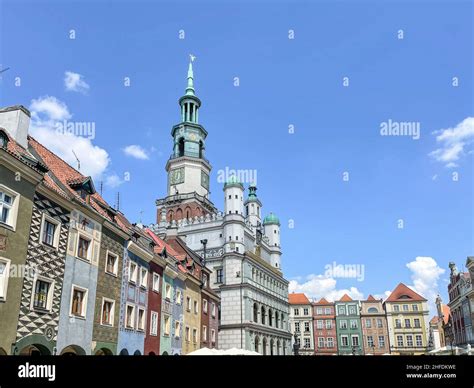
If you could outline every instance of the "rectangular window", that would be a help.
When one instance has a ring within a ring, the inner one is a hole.
[[[87,294],[87,290],[74,286],[73,285],[72,293],[72,297],[70,314],[75,316],[84,318],[86,314]]]
[[[421,347],[423,346],[422,337],[421,335],[416,335],[415,337],[416,341],[416,345],[417,347]]]
[[[395,312],[399,312],[400,310],[399,309],[399,305],[395,305],[394,304],[393,309]]]
[[[33,300],[33,308],[43,310],[50,310],[50,304],[52,289],[52,282],[48,280],[44,279],[37,279],[35,283],[34,289]],[[1,267],[1,262],[0,265]]]
[[[299,316],[299,309],[295,308],[294,311],[294,316]]]
[[[134,328],[135,314],[135,307],[131,305],[127,305],[126,307],[126,311],[125,324],[126,328],[132,329]]]
[[[186,297],[186,307],[187,311],[191,311],[191,299],[190,297]]]
[[[308,322],[304,322],[304,331],[306,332],[310,332],[310,323]]]
[[[420,323],[420,319],[416,318],[414,320],[414,326],[415,328],[419,328],[421,327]]]
[[[165,292],[166,296],[165,294],[166,299],[171,300],[171,295],[172,289],[171,285],[167,283],[165,287]]]
[[[147,287],[148,275],[148,271],[146,268],[142,267],[140,269],[140,285],[141,287],[146,289]]]
[[[385,337],[383,336],[379,336],[378,339],[379,348],[384,348],[385,346]]]
[[[411,326],[410,319],[405,319],[405,326],[406,328],[410,328]]]
[[[16,196],[13,195],[2,190],[0,190],[0,222],[6,224],[10,226],[14,226],[13,213],[13,207]]]
[[[359,346],[359,336],[356,335],[351,337],[352,341],[352,346]]]
[[[318,346],[319,348],[323,348],[326,346],[324,346],[325,344],[324,337],[318,337]]]
[[[383,327],[383,323],[381,318],[377,318],[377,328],[381,328]]]
[[[153,311],[151,312],[150,321],[150,335],[155,336],[159,335],[158,334],[158,323],[159,317],[158,312]]]
[[[164,321],[164,335],[168,336],[170,335],[171,325],[171,317],[169,316],[165,316]]]
[[[305,316],[309,315],[309,309],[308,308],[304,308],[303,312]]]
[[[84,260],[89,260],[89,254],[90,240],[83,237],[84,236],[79,236],[77,253],[77,257],[78,257]]]
[[[330,315],[331,313],[331,308],[327,307],[325,309],[325,313],[326,315]]]
[[[356,314],[356,310],[355,306],[351,306],[350,305],[349,310],[350,315],[354,315]]]
[[[317,329],[323,329],[323,320],[317,320]]]
[[[214,329],[212,329],[211,332],[211,342],[214,343],[216,342],[216,333]]]
[[[198,301],[194,301],[193,303],[194,307],[194,313],[197,314],[198,314],[199,310],[198,305]]]
[[[131,261],[130,260],[129,267],[129,281],[132,283],[136,284],[137,280],[137,272],[138,268],[136,263]]]
[[[340,323],[340,328],[343,329],[347,329],[347,321],[345,320],[341,320]]]
[[[403,307],[403,311],[409,311],[409,306],[406,304],[404,304]]]
[[[10,270],[10,260],[0,258],[0,301],[4,301],[6,300],[8,285],[8,281]]]
[[[214,317],[216,316],[216,306],[214,302],[212,302],[211,305],[212,306],[211,309],[211,316]]]
[[[304,338],[304,348],[308,349],[311,348],[311,343],[309,338]]]
[[[409,347],[413,347],[413,337],[412,335],[408,335],[406,336],[407,346]]]
[[[357,320],[351,320],[350,323],[351,329],[357,329],[358,327]]]
[[[152,285],[152,290],[156,292],[159,292],[160,290],[160,276],[159,274],[154,272],[153,274]]]
[[[190,340],[190,328],[187,326],[185,329],[185,339],[188,343]]]
[[[180,321],[175,321],[175,332],[174,334],[175,338],[179,338],[180,336],[181,325]]]
[[[341,342],[343,347],[348,347],[348,337],[346,336],[341,336]]]
[[[223,269],[221,268],[217,269],[216,270],[216,283],[223,283]]]
[[[342,306],[341,305],[338,309],[339,315],[345,315],[345,308]]]
[[[145,329],[145,310],[142,308],[138,308],[138,312],[137,329],[140,331],[144,331]]]
[[[109,252],[107,252],[106,257],[106,265],[105,272],[113,275],[117,275],[118,265],[118,256]]]
[[[203,301],[203,312],[207,314],[208,310],[208,302],[205,298]]]
[[[374,343],[373,336],[367,336],[367,344],[369,348],[373,348],[374,347]]]
[[[332,329],[332,321],[330,320],[326,320],[325,322],[326,328],[327,330]]]
[[[203,332],[202,337],[203,341],[207,341],[207,326],[203,326]]]
[[[295,332],[300,332],[300,324],[299,322],[295,322]]]
[[[401,320],[399,319],[395,319],[395,324],[396,328],[401,328]]]
[[[178,305],[181,305],[182,301],[181,302],[182,298],[182,294],[181,290],[177,289],[179,290],[176,290],[176,302],[174,302]]]
[[[323,313],[323,309],[320,307],[319,307],[316,309],[317,315],[322,315]]]
[[[418,309],[418,305],[414,304],[412,307],[413,311],[420,311]]]
[[[371,328],[371,319],[365,319],[365,322],[366,328]]]
[[[101,323],[103,325],[113,326],[114,316],[114,310],[115,302],[112,300],[107,299],[103,298],[102,306]]]
[[[56,246],[55,232],[57,227],[57,223],[54,223],[50,220],[45,218],[43,223],[42,234],[42,243],[49,246]]]
[[[397,346],[399,347],[403,347],[404,345],[403,337],[402,335],[398,335],[397,338]]]
[[[332,337],[328,337],[327,340],[327,347],[329,348],[333,348],[334,346],[334,338]]]

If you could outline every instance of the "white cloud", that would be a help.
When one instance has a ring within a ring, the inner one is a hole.
[[[105,185],[112,188],[115,188],[119,186],[124,183],[124,179],[123,181],[118,175],[114,173],[115,174],[108,175],[105,180]]]
[[[86,176],[90,175],[95,179],[100,179],[110,163],[110,159],[108,153],[103,149],[93,144],[89,138],[78,136],[68,132],[57,131],[57,123],[72,117],[65,103],[52,96],[46,96],[32,100],[30,105],[31,119],[30,133],[35,139],[60,157],[73,167],[77,167],[77,161],[72,151],[73,149],[80,160],[81,166],[80,172]]]
[[[70,71],[66,71],[65,73],[64,80],[64,84],[67,91],[71,91],[78,92],[85,94],[86,94],[90,87],[84,80],[82,75],[78,73],[75,73]]]
[[[137,145],[127,145],[123,150],[126,155],[129,156],[133,157],[137,159],[145,160],[149,159],[149,155],[148,154],[141,146]]]
[[[384,300],[388,298],[392,291],[388,290],[383,293],[381,294],[372,294],[372,296],[376,299],[380,299]]]
[[[449,168],[456,167],[459,160],[465,153],[470,153],[472,151],[467,151],[465,148],[474,142],[474,117],[468,117],[458,124],[453,128],[442,129],[432,133],[436,135],[436,140],[440,147],[429,154],[432,157],[437,161],[444,163]]]
[[[318,300],[323,297],[330,301],[339,300],[346,292],[352,299],[363,299],[363,293],[355,287],[351,287],[348,289],[337,289],[336,286],[337,282],[336,279],[322,275],[311,274],[305,278],[305,280],[301,283],[296,280],[291,280],[289,283],[289,292],[305,293],[309,297]]]
[[[438,293],[438,281],[440,277],[445,271],[445,269],[441,268],[432,257],[422,257],[420,256],[415,258],[415,260],[406,264],[407,268],[412,272],[411,279],[413,283],[410,287],[428,300],[429,307],[432,313],[437,310],[435,309],[434,302]]]

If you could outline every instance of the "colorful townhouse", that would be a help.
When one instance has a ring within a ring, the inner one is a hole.
[[[313,318],[313,312],[311,303],[304,293],[292,293],[288,295],[290,308],[289,320],[291,329],[299,346],[299,354],[304,355],[312,355],[314,352]]]
[[[325,298],[321,298],[319,301],[312,304],[313,323],[314,341],[314,355],[335,355],[338,353],[337,344],[336,323],[335,304],[326,300]]]
[[[388,298],[384,301],[384,307],[386,312],[390,344],[391,348],[389,353],[397,355],[417,355],[426,353],[428,349],[428,311],[427,300],[423,297],[401,282],[392,292]]]
[[[205,266],[205,262],[203,262],[202,273],[201,300],[202,300],[201,313],[201,348],[218,348],[218,328],[219,324],[218,313],[218,307],[220,303],[219,297],[212,289],[210,286],[210,280],[212,272]]]
[[[364,354],[380,355],[389,354],[390,352],[390,345],[389,341],[387,320],[382,300],[381,299],[377,300],[371,295],[365,300],[361,301],[361,307],[360,311],[363,339]]]
[[[119,325],[118,347],[120,350],[120,355],[144,355],[145,333],[147,325],[147,320],[149,276],[149,263],[154,257],[154,245],[153,240],[146,235],[140,228],[133,226],[131,229],[131,238],[128,242],[124,251],[123,272],[123,277],[121,291],[120,326]]]
[[[474,345],[474,339],[472,321],[471,317],[472,315],[471,309],[472,295],[474,289],[471,280],[471,274],[468,272],[459,272],[454,262],[449,262],[450,274],[450,282],[448,286],[448,290],[449,300],[448,305],[450,309],[452,321],[452,330],[454,338],[450,339],[453,345],[464,347],[468,344]]]
[[[48,189],[41,183],[47,168],[34,158],[28,150],[28,144],[27,135],[30,117],[30,112],[21,105],[0,109],[0,174],[2,178],[0,184],[0,334],[0,355],[11,354],[17,354],[24,349],[16,347],[18,321],[22,299],[23,275],[19,269],[24,269],[27,261],[27,251],[33,210],[37,190],[48,194]],[[51,353],[55,343],[48,342],[47,351]],[[47,326],[40,325],[43,330]],[[23,343],[28,347],[27,341]]]
[[[338,343],[338,355],[360,355],[364,354],[364,350],[362,340],[362,330],[360,316],[360,301],[354,300],[345,293],[341,299],[335,302],[336,316],[336,328]]]

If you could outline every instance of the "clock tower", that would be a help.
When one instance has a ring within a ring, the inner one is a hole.
[[[205,157],[205,140],[207,136],[207,132],[203,126],[199,124],[199,110],[201,106],[201,101],[195,94],[194,84],[193,63],[195,57],[191,56],[187,77],[187,86],[184,94],[179,100],[181,121],[172,127],[171,134],[173,141],[173,151],[166,165],[166,170],[168,174],[167,197],[157,201],[158,213],[158,223],[163,217],[163,207],[166,214],[167,221],[178,220],[184,218],[191,218],[217,212],[214,206],[209,200],[209,179],[212,166]]]

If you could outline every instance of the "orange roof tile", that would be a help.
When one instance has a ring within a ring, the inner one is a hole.
[[[444,324],[447,324],[449,320],[451,314],[449,306],[443,304],[442,307],[443,318]]]
[[[386,300],[386,302],[393,302],[414,301],[426,301],[426,299],[414,291],[404,284],[400,282],[397,286]]]
[[[378,301],[371,295],[369,295],[367,299],[367,301]]]
[[[339,301],[344,302],[349,302],[354,300],[348,295],[348,294],[344,294]]]
[[[290,304],[310,304],[310,302],[304,293],[292,293],[288,295],[289,303]]]

